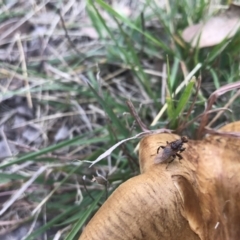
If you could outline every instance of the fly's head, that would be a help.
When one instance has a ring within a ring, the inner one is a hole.
[[[184,143],[188,142],[188,138],[186,136],[182,136],[181,139],[176,140],[170,143],[170,145],[173,151],[177,151],[175,152],[181,151],[182,147]]]
[[[181,140],[183,143],[187,143],[188,141],[188,137],[187,136],[183,136],[182,135]]]

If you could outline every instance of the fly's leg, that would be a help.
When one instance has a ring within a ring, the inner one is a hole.
[[[166,147],[164,146],[159,146],[157,150],[157,155],[159,152],[160,148],[164,149]],[[152,155],[150,156],[152,156],[156,155],[154,154]]]
[[[160,148],[164,149],[166,147],[164,146],[159,146],[157,150],[157,155],[159,152]],[[168,143],[170,142],[166,141],[167,144],[170,144]]]
[[[159,148],[158,146],[157,153],[158,155],[160,148],[164,149],[165,147],[166,146],[161,146]]]
[[[175,154],[171,156],[173,157],[172,158],[168,163],[166,167],[166,169],[167,169],[170,163],[173,162],[176,157],[176,154]]]
[[[178,153],[176,153],[176,155],[179,159],[179,163],[182,158],[183,160],[183,157]]]
[[[169,164],[174,161],[175,157],[176,159],[176,154],[174,154],[173,156],[172,154],[172,159],[168,162]]]
[[[178,151],[180,152],[183,152],[186,148],[182,148]]]

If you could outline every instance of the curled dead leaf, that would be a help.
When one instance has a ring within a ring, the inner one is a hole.
[[[200,23],[188,27],[183,31],[182,36],[185,41],[191,44],[192,47],[198,47],[200,48],[213,46],[221,43],[224,39],[228,39],[234,36],[238,30],[240,26],[240,7],[232,4],[227,11],[224,12],[207,20],[208,21]]]
[[[189,239],[199,239],[203,240],[208,239],[232,240],[240,238],[240,230],[238,226],[240,221],[240,163],[239,159],[240,151],[240,139],[229,136],[210,135],[203,140],[199,141],[190,140],[186,145],[187,149],[181,154],[184,158],[180,163],[177,159],[166,168],[166,164],[155,164],[154,160],[156,153],[158,147],[172,141],[179,139],[180,136],[164,133],[145,136],[140,143],[139,154],[139,158],[141,169],[141,174],[123,183],[108,199],[89,222],[79,239],[80,240],[106,240],[111,239],[118,240],[122,239],[126,240],[135,239],[149,240],[160,239]],[[225,126],[220,130],[226,132],[240,132],[240,122],[236,122]]]

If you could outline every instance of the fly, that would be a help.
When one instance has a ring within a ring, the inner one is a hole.
[[[157,151],[157,155],[155,159],[155,162],[156,164],[164,162],[168,162],[167,168],[170,163],[176,158],[176,155],[179,159],[179,161],[184,158],[179,154],[185,150],[185,148],[183,148],[183,144],[187,142],[188,142],[188,138],[186,136],[182,136],[181,139],[176,140],[169,143],[168,141],[167,144],[168,145],[158,147]],[[159,150],[162,148],[163,149],[160,153]]]

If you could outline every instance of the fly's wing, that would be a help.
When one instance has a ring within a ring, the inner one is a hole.
[[[161,150],[156,156],[154,161],[155,163],[156,164],[164,162],[171,157],[172,153],[172,149],[168,147],[163,148],[165,149],[161,149]]]

